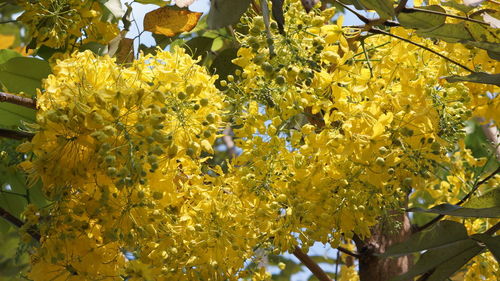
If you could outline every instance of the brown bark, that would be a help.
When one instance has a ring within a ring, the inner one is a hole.
[[[404,213],[391,216],[403,225],[398,229],[391,231],[385,223],[380,223],[372,229],[372,236],[366,239],[362,240],[358,238],[354,239],[360,256],[359,263],[359,271],[360,281],[386,281],[396,276],[407,272],[414,262],[411,256],[405,256],[397,258],[379,258],[373,254],[383,253],[390,246],[396,243],[402,242],[408,239],[412,232],[409,217]]]

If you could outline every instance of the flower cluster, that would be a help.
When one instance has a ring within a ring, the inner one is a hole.
[[[243,69],[236,77],[230,76],[222,83],[229,98],[239,106],[232,115],[233,122],[239,126],[235,133],[244,152],[235,161],[240,168],[235,173],[240,174],[248,193],[266,202],[268,218],[280,213],[280,219],[271,227],[275,233],[272,244],[281,251],[291,250],[299,242],[305,249],[316,241],[329,242],[335,247],[342,237],[350,238],[354,233],[361,237],[369,235],[369,228],[389,211],[402,208],[409,191],[423,189],[441,167],[451,161],[446,152],[463,133],[463,123],[470,115],[468,90],[462,85],[440,85],[437,78],[444,74],[443,65],[448,65],[440,59],[428,59],[431,55],[413,45],[383,36],[361,37],[360,31],[342,27],[342,16],[333,24],[327,23],[334,11],[328,10],[304,15],[299,0],[288,6],[286,36],[280,35],[276,29],[272,29],[272,40],[267,36],[262,18],[257,17],[245,19],[251,36],[242,36],[238,59],[232,61]],[[392,31],[405,37],[411,36],[403,28]],[[421,56],[427,62],[423,68],[414,61]],[[410,38],[416,42],[425,41],[416,37]]]
[[[103,13],[102,8],[98,1],[66,0],[42,0],[38,1],[18,1],[25,11],[18,19],[29,27],[30,36],[36,45],[44,45],[53,48],[63,48],[74,42],[85,34],[85,41],[91,41],[105,44],[118,35],[118,29],[117,25],[107,21],[103,17]]]
[[[34,257],[30,276],[37,280],[97,280],[114,280],[121,274],[135,280],[152,280],[149,276],[161,276],[160,280],[205,280],[205,276],[234,276],[257,243],[257,233],[252,233],[254,216],[245,219],[244,212],[252,213],[255,206],[250,202],[241,200],[217,175],[223,175],[220,169],[209,167],[206,162],[213,151],[212,144],[223,125],[221,119],[223,104],[222,94],[214,87],[214,78],[180,49],[171,52],[158,51],[158,55],[141,57],[129,67],[118,66],[110,57],[97,57],[90,52],[76,53],[64,60],[58,61],[53,74],[44,81],[44,91],[38,93],[37,133],[31,142],[23,145],[18,149],[35,154],[34,159],[21,164],[26,170],[43,181],[43,191],[55,203],[46,209],[31,208],[25,214],[27,221],[26,229],[37,226],[42,236],[41,245]],[[124,253],[130,254],[133,260],[126,262]]]

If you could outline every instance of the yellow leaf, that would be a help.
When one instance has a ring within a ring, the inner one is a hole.
[[[152,11],[146,14],[144,20],[144,28],[146,31],[150,31],[157,34],[162,34],[166,36],[171,37],[183,32],[191,31],[196,25],[198,21],[202,14],[197,12],[192,12],[186,9],[181,9],[174,7],[170,6],[166,6]]]
[[[15,36],[13,35],[6,35],[0,34],[0,49],[6,49],[10,47],[11,47],[15,40]]]
[[[209,141],[205,139],[201,141],[201,146],[205,151],[210,153],[214,153],[212,146]]]
[[[393,120],[393,116],[392,112],[389,112],[389,113],[381,115],[378,120],[373,127],[373,133],[371,137],[371,139],[374,139],[381,135],[382,135],[385,130],[385,126],[388,126]]]

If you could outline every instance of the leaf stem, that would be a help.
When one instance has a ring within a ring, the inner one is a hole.
[[[36,102],[34,99],[17,96],[17,95],[0,92],[0,102],[5,102],[14,104],[22,106],[33,109],[36,109]]]
[[[360,255],[353,252],[345,248],[339,246],[338,248],[337,246],[337,249],[338,251],[346,254],[358,259],[361,257]]]
[[[339,1],[335,1],[344,8],[348,10],[355,15],[362,21],[366,24],[370,23],[370,20],[355,10],[351,8],[347,5]]]
[[[331,280],[327,274],[322,270],[316,262],[315,262],[297,246],[293,252],[294,255],[309,269],[318,280],[323,281],[331,281]]]
[[[6,210],[1,207],[0,208],[0,217],[9,222],[15,226],[19,228],[23,227],[25,223],[10,213]],[[41,237],[39,233],[36,231],[31,229],[27,231],[35,240],[40,241]]]
[[[498,222],[486,231],[485,234],[489,235],[493,235],[494,234],[499,230],[500,230],[500,222]]]
[[[11,130],[5,129],[0,128],[0,137],[8,138],[18,140],[23,140],[27,139],[30,140],[33,138],[34,134],[26,132],[18,131]]]
[[[13,195],[22,197],[26,199],[27,199],[27,195],[25,194],[18,193],[4,190],[2,190],[1,189],[0,194],[3,193]]]
[[[19,21],[15,20],[7,20],[5,21],[0,21],[0,24],[12,23],[16,23]]]
[[[437,11],[424,9],[418,8],[404,8],[400,11],[403,12],[409,13],[416,12],[421,12],[426,13],[439,15],[453,18],[460,19],[466,21],[474,22],[480,24],[485,25],[489,25],[488,23],[473,19],[470,18],[457,15],[449,14]]]
[[[385,35],[390,36],[408,43],[412,44],[430,52],[464,69],[472,73],[474,73],[475,72],[466,66],[454,60],[443,55],[436,51],[431,49],[428,47],[412,41],[408,39],[399,36],[379,29],[374,27],[371,27],[368,31],[377,34],[381,34]]]

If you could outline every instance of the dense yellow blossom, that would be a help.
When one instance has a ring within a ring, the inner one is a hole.
[[[475,113],[498,121],[498,98],[491,99],[484,93],[496,91],[491,85],[464,83],[447,84],[439,78],[450,73],[463,74],[457,66],[411,44],[382,35],[367,36],[356,29],[342,27],[342,17],[330,24],[333,9],[304,14],[299,1],[291,1],[286,10],[286,35],[280,35],[275,28],[268,39],[261,16],[242,19],[252,36],[238,36],[241,45],[234,63],[243,68],[222,82],[222,92],[214,86],[215,79],[180,49],[140,57],[127,67],[118,65],[110,57],[98,57],[89,52],[75,53],[57,62],[38,94],[37,132],[32,141],[21,146],[19,150],[35,154],[21,165],[34,179],[42,178],[44,191],[54,204],[44,209],[29,208],[25,213],[27,224],[24,228],[37,227],[41,234],[41,244],[33,258],[29,277],[35,280],[115,280],[122,276],[135,280],[234,280],[248,276],[243,263],[252,257],[256,248],[275,253],[291,252],[298,244],[306,251],[316,240],[336,247],[356,235],[363,238],[370,235],[370,228],[397,210],[403,210],[408,196],[429,195],[438,202],[451,202],[470,190],[470,182],[478,176],[467,169],[470,165],[482,166],[482,160],[474,158],[462,143],[464,122]],[[233,123],[237,146],[244,151],[226,165],[227,169],[209,164],[215,140],[226,125],[225,120]],[[461,63],[478,65],[493,73],[496,66],[483,52],[460,48]],[[390,32],[422,44],[431,44],[400,27]],[[340,280],[356,280],[353,266],[342,266]],[[251,276],[256,280],[269,280],[270,274],[263,267]],[[461,45],[440,42],[433,47],[446,52]],[[470,233],[480,231],[480,222],[469,226]],[[484,255],[476,258],[479,263],[492,257]]]
[[[106,44],[112,39],[118,35],[118,25],[105,21],[102,9],[98,1],[93,0],[89,1],[77,0],[41,0],[39,1],[18,1],[25,11],[18,19],[24,23],[29,27],[29,34],[35,44],[32,48],[42,44],[52,48],[64,48],[75,43],[77,39],[85,35],[85,42],[96,42]]]

